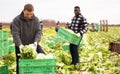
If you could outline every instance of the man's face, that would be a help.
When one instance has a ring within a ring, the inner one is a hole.
[[[34,13],[34,11],[29,12],[28,10],[24,10],[23,13],[24,13],[24,17],[27,19],[31,19]]]
[[[79,8],[75,8],[74,11],[75,15],[79,15],[80,13],[80,9]]]

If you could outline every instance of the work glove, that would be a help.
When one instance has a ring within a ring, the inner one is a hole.
[[[37,42],[33,42],[35,43],[29,44],[29,46],[34,48],[36,51],[37,47]]]
[[[84,35],[82,33],[78,33],[76,34],[78,37],[82,37]]]
[[[19,47],[20,54],[21,52],[22,54],[22,50],[21,49],[25,46],[21,44]]]
[[[80,33],[75,34],[79,37],[80,35]]]

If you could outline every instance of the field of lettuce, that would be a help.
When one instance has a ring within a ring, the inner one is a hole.
[[[112,42],[120,42],[120,30],[119,32],[120,27],[109,27],[109,32],[90,32],[88,31],[84,36],[82,40],[83,44],[82,43],[82,48],[79,49],[79,53],[80,59],[79,68],[81,69],[75,69],[77,68],[72,65],[70,65],[71,61],[71,58],[69,50],[67,51],[63,51],[61,47],[64,42],[59,41],[58,43],[56,42],[55,46],[54,46],[50,48],[44,48],[46,52],[47,53],[52,53],[56,56],[57,66],[57,74],[119,74],[120,72],[120,54],[113,52],[109,51],[109,43]],[[45,46],[44,46],[44,42],[50,38],[55,38],[56,36],[55,37],[56,32],[52,29],[47,30],[47,29],[42,32],[44,32],[43,39],[41,41],[41,45],[44,47],[47,47]]]
[[[47,28],[43,30],[43,35],[41,40],[39,44],[41,45],[46,54],[50,54],[50,53],[54,54],[54,55],[56,59],[56,74],[120,74],[120,54],[113,52],[109,51],[109,43],[112,42],[120,42],[120,27],[109,27],[109,31],[107,32],[91,32],[89,31],[85,34],[84,35],[82,41],[82,47],[80,48],[79,49],[80,62],[77,66],[71,65],[70,66],[71,60],[71,56],[69,50],[63,50],[62,46],[65,42],[66,43],[63,39],[58,36],[54,29],[55,28]],[[15,52],[12,52],[7,55],[3,57],[0,58],[0,64],[8,64],[11,74],[15,73]],[[51,45],[47,44],[49,43],[53,43]]]

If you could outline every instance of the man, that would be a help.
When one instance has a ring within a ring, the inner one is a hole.
[[[80,33],[80,34],[82,38],[83,34],[87,31],[87,24],[86,20],[80,12],[80,7],[79,6],[75,6],[74,9],[75,16],[73,18],[71,24],[68,24],[68,28],[75,32],[76,33]],[[79,45],[77,45],[70,43],[70,52],[72,57],[72,61],[71,64],[77,65],[75,64],[79,63],[79,58],[78,49]],[[82,39],[81,38],[81,40],[82,40]]]
[[[16,58],[17,63],[17,71],[16,69],[17,74],[19,74],[19,70],[18,68],[19,68],[18,64],[19,66],[18,62],[20,57],[17,55],[20,53],[22,53],[21,48],[25,47],[24,46],[24,45],[28,45],[30,44],[35,47],[37,52],[39,53],[43,53],[45,52],[41,49],[40,45],[38,45],[39,42],[41,37],[42,31],[41,32],[41,27],[40,23],[38,19],[34,14],[34,6],[33,8],[32,4],[26,4],[24,7],[24,8],[21,14],[16,17],[15,18],[11,24],[11,31],[15,45],[16,56],[17,60]]]
[[[0,30],[2,30],[2,23],[0,23]]]
[[[59,26],[59,22],[60,24],[59,20],[56,24],[58,26],[55,27],[55,31],[58,32]]]

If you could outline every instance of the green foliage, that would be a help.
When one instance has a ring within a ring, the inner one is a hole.
[[[37,55],[37,53],[35,49],[34,48],[34,47],[29,46],[31,45],[27,45],[25,46],[21,49],[22,51],[23,52],[18,55],[22,58],[20,59],[35,59]]]

